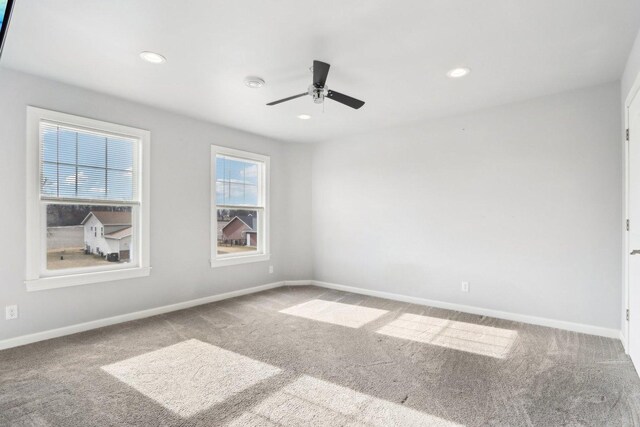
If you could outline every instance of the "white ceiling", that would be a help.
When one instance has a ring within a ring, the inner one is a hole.
[[[640,23],[640,3],[636,0],[385,0],[328,0],[318,1],[296,0],[19,0],[16,6],[2,62],[5,66],[275,138],[300,142],[314,142],[394,125],[464,112],[619,79]],[[366,106],[357,111],[327,99],[324,108],[306,97],[268,108],[265,103],[305,91],[311,80],[309,69],[314,58],[332,64],[327,83],[330,88],[366,101]],[[141,61],[138,54],[145,49],[166,55],[168,63],[156,66]],[[473,70],[465,79],[451,80],[444,75],[450,68],[463,65]],[[243,77],[254,74],[265,79],[268,85],[258,90],[244,87]],[[298,120],[297,114],[312,114],[312,120]]]

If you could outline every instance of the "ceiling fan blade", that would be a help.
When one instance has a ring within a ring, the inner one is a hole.
[[[335,91],[329,90],[327,94],[328,98],[348,106],[355,109],[358,109],[363,106],[365,102],[340,93]]]
[[[308,95],[308,91],[304,93],[300,94],[289,97],[282,99],[266,104],[267,106],[271,106],[294,99],[307,95]]]
[[[313,83],[315,87],[324,87],[326,82],[330,66],[330,64],[325,63],[321,61],[314,60],[313,65]]]

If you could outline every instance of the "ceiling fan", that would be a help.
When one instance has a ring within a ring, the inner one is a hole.
[[[355,109],[358,109],[363,106],[365,102],[332,90],[329,90],[326,85],[326,81],[330,66],[331,65],[314,59],[313,66],[313,83],[311,84],[306,92],[275,101],[265,105],[270,106],[295,99],[309,94],[317,104],[323,103],[325,98],[331,99]]]

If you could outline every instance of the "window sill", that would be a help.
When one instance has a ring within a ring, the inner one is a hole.
[[[132,268],[77,274],[63,276],[45,277],[25,281],[27,291],[38,291],[89,284],[142,277],[150,275],[151,267],[137,267]]]
[[[213,268],[236,265],[255,262],[261,262],[270,260],[270,254],[254,254],[256,255],[237,256],[226,258],[222,258],[214,259],[210,261],[212,269]]]

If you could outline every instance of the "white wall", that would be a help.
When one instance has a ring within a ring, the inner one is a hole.
[[[282,280],[313,279],[342,284],[610,328],[620,328],[621,297],[620,220],[622,216],[620,122],[620,85],[611,84],[456,117],[396,128],[313,146],[283,143],[32,76],[0,69],[0,180],[11,185],[0,185],[0,237],[12,245],[0,244],[0,305],[19,303],[20,320],[0,322],[0,340]],[[152,274],[148,278],[27,293],[24,286],[25,228],[25,152],[26,104],[148,129],[152,132]],[[221,145],[268,154],[272,159],[272,262],[213,269],[209,268],[209,144]],[[471,281],[471,293],[465,294],[459,291],[461,280]],[[267,274],[270,263],[276,273]]]
[[[452,118],[412,125],[320,144],[314,148],[312,200],[315,279],[323,281],[400,294],[616,329],[620,328],[621,294],[621,200],[620,85],[612,84],[566,93]],[[462,280],[470,281],[471,293],[460,292]]]
[[[0,234],[3,242],[0,246],[0,307],[14,303],[19,305],[20,319],[13,321],[0,320],[0,340],[8,338],[127,313],[292,278],[309,278],[312,274],[310,244],[310,147],[285,143],[203,122],[100,94],[0,68],[0,183]],[[151,264],[153,269],[150,277],[37,292],[26,292],[23,282],[25,275],[25,138],[27,105],[35,106],[151,130]],[[213,269],[209,268],[210,204],[209,163],[211,143],[271,155],[272,261]],[[268,265],[274,265],[275,274],[268,274]]]

